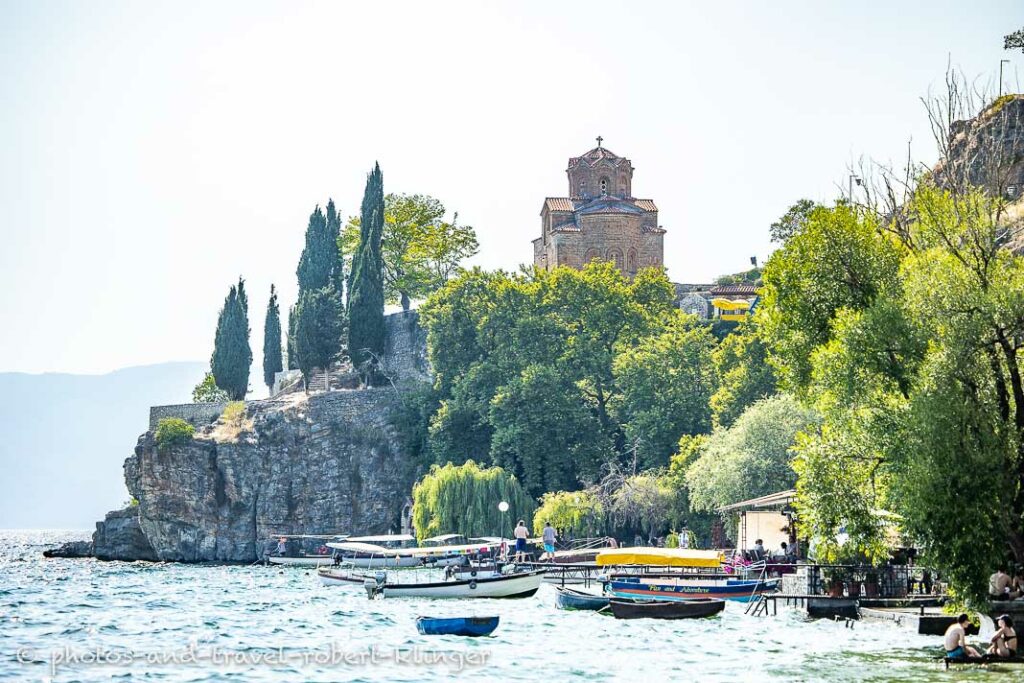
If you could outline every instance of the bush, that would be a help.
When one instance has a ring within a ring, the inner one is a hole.
[[[246,413],[246,405],[244,401],[231,401],[224,409],[221,416],[221,420],[227,424],[240,425]]]
[[[158,448],[163,449],[170,446],[184,444],[191,440],[195,432],[194,427],[185,420],[178,418],[164,418],[159,421],[156,431],[155,437]]]

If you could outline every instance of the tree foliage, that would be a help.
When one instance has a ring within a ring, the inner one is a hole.
[[[326,372],[330,366],[338,357],[342,349],[343,325],[343,311],[341,297],[332,283],[320,289],[307,290],[303,293],[297,305],[294,349],[298,358],[298,364],[307,384],[316,369]]]
[[[214,403],[225,402],[229,400],[228,394],[217,386],[214,378],[212,372],[207,372],[201,382],[194,387],[192,395],[193,402],[198,403]]]
[[[189,442],[192,438],[195,432],[194,428],[191,424],[184,420],[179,418],[163,418],[158,423],[154,436],[158,449],[163,450],[174,445],[181,445]]]
[[[391,193],[384,197],[384,223],[381,244],[385,303],[400,304],[407,311],[412,300],[423,298],[442,286],[455,275],[462,261],[476,253],[479,247],[474,230],[471,226],[459,226],[457,213],[450,223],[444,220],[446,212],[444,205],[437,199],[427,195],[408,195]],[[347,253],[355,253],[360,242],[362,217],[351,217],[340,239]]]
[[[448,284],[421,307],[440,406],[431,421],[430,447],[438,461],[462,461],[479,453],[512,470],[534,496],[552,490],[569,490],[598,480],[606,465],[623,456],[646,426],[660,428],[645,445],[650,461],[665,463],[681,433],[696,433],[708,428],[707,397],[711,392],[710,336],[672,305],[673,289],[662,272],[645,268],[629,281],[610,263],[593,263],[580,270],[566,268],[517,274],[468,271]],[[647,396],[662,371],[679,380]]]
[[[211,370],[217,387],[226,392],[231,400],[243,400],[248,390],[248,381],[252,355],[249,343],[248,302],[243,279],[239,278],[238,284],[231,287],[220,312],[215,336],[214,349],[211,359]]]
[[[704,441],[697,457],[687,469],[686,476],[692,508],[697,511],[713,512],[722,506],[792,488],[796,482],[796,474],[792,467],[792,450],[798,434],[816,426],[817,418],[814,412],[801,407],[792,396],[781,394],[752,404],[729,428],[718,428]]]
[[[829,552],[839,529],[845,527],[855,547],[882,557],[890,512],[899,515],[901,531],[924,549],[964,598],[983,597],[991,567],[1009,557],[1024,563],[1024,392],[1019,355],[1024,332],[1024,259],[1000,247],[1006,235],[1002,201],[975,190],[952,194],[924,181],[901,213],[906,222],[897,230],[888,221],[845,206],[815,210],[806,227],[771,258],[765,273],[767,292],[759,314],[769,352],[784,381],[825,416],[821,431],[800,438],[795,465],[799,472],[798,499],[804,531],[818,537]]]
[[[725,336],[712,353],[713,364],[718,381],[718,385],[710,399],[710,407],[715,427],[728,427],[752,404],[776,393],[776,380],[772,366],[768,363],[765,345],[759,335],[757,324],[749,320],[740,324],[736,331]]]
[[[282,334],[279,305],[275,289],[272,284],[265,317],[263,351],[263,369],[264,381],[268,389],[272,391],[275,375],[283,369],[282,356]]]
[[[461,465],[447,464],[443,466],[436,465],[413,486],[413,524],[417,537],[421,539],[446,533],[460,533],[470,536],[510,536],[512,527],[518,519],[524,519],[529,526],[536,504],[525,492],[515,476],[499,467],[482,468],[470,460]],[[503,501],[509,504],[509,511],[503,516],[497,506]]]
[[[360,238],[353,257],[349,289],[349,354],[354,365],[360,368],[383,352],[385,342],[384,313],[384,296],[382,242],[384,219],[383,183],[380,168],[378,163],[368,176],[362,204],[360,224]]]
[[[1009,34],[1004,37],[1004,50],[1020,49],[1024,53],[1024,28],[1022,28]]]
[[[310,216],[305,235],[305,242],[296,271],[300,297],[307,291],[323,289],[329,285],[335,286],[341,292],[343,260],[340,251],[340,221],[333,200],[329,200],[325,213],[318,205]]]
[[[769,226],[769,233],[773,242],[784,244],[791,238],[802,231],[811,214],[819,205],[809,199],[800,199],[788,208],[785,214]]]
[[[593,537],[604,533],[604,508],[598,496],[591,490],[569,492],[565,491],[550,492],[544,494],[533,518],[533,533],[538,536],[542,534],[545,523],[549,523],[562,535],[570,535],[576,537]]]

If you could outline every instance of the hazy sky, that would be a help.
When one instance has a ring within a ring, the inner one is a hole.
[[[933,148],[919,97],[941,82],[948,56],[969,75],[991,80],[1006,57],[1008,90],[1024,79],[1024,55],[1002,51],[1002,36],[1024,25],[1021,0],[880,2],[430,2],[232,3],[0,2],[0,370],[95,372],[144,363],[209,357],[218,307],[239,273],[249,282],[254,350],[260,349],[265,300],[271,281],[280,288],[285,307],[295,298],[295,268],[309,211],[332,196],[345,216],[357,211],[367,170],[379,159],[387,191],[432,193],[479,231],[481,266],[513,268],[531,260],[543,197],[566,193],[566,159],[589,150],[600,133],[607,148],[634,161],[634,194],[656,200],[665,229],[665,257],[671,279],[691,283],[748,267],[750,255],[768,255],[767,226],[800,196],[830,201],[847,181],[846,164],[860,156],[900,161],[910,138],[917,156],[931,160]]]

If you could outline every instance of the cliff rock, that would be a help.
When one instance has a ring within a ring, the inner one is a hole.
[[[402,449],[390,416],[398,394],[390,387],[307,395],[297,393],[281,400],[249,401],[244,416],[227,425],[223,419],[203,425],[190,442],[159,448],[152,429],[141,436],[133,454],[124,464],[125,481],[138,505],[111,514],[100,524],[94,538],[97,557],[104,559],[153,559],[191,562],[210,561],[252,562],[260,558],[265,540],[278,534],[383,533],[396,528],[409,489]]]

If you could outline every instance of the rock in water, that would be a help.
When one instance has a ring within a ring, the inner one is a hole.
[[[93,543],[90,541],[72,541],[64,543],[57,548],[44,550],[43,555],[49,558],[87,558],[93,556]]]
[[[103,521],[97,523],[93,538],[93,553],[98,560],[155,560],[159,558],[140,527],[137,504],[120,510],[108,513]]]

